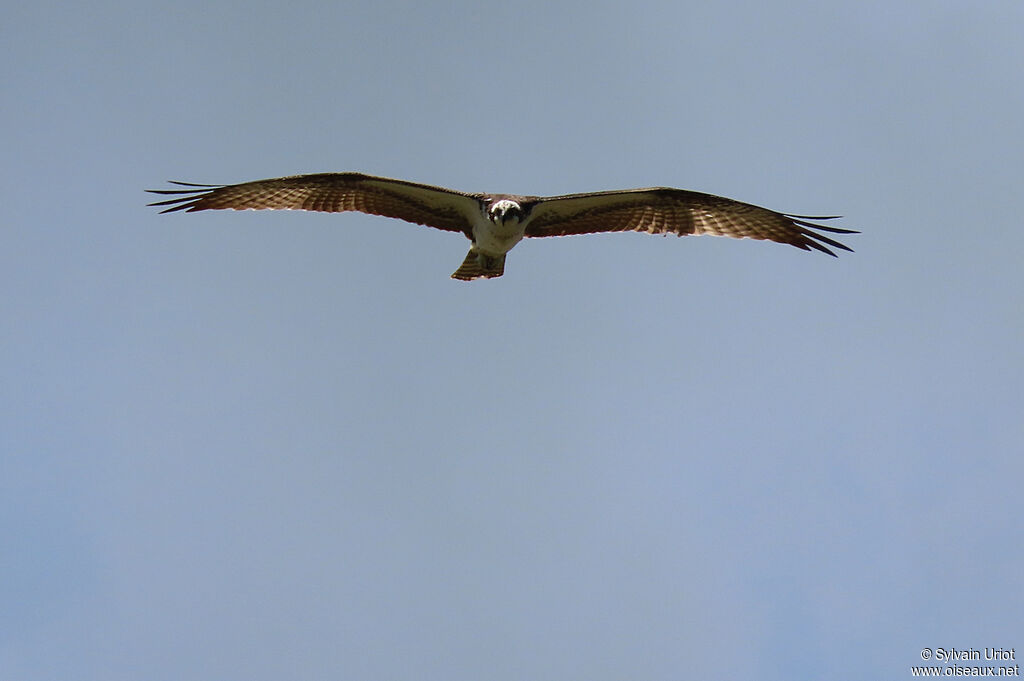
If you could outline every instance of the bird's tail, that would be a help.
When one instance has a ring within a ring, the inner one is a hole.
[[[504,271],[505,254],[498,256],[489,256],[479,252],[473,245],[461,266],[452,274],[452,278],[466,281],[481,278],[493,278],[502,276]]]

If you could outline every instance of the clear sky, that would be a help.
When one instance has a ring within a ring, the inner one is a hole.
[[[1013,1],[350,3],[183,2],[7,3],[0,12],[0,238],[0,680],[224,680],[906,679],[923,648],[1015,647],[1024,656],[1024,303],[1024,224],[1024,3]],[[464,237],[373,216],[269,212],[157,214],[142,191],[174,180],[226,183],[318,171],[360,171],[475,191],[548,194],[661,185],[701,190],[797,214],[842,214],[854,252],[837,259],[765,242],[620,234],[524,241],[509,256],[504,278],[463,284],[449,278],[469,246]]]

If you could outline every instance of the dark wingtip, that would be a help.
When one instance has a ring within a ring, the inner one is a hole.
[[[844,216],[839,215],[825,216],[814,216],[791,214],[785,214],[787,217],[808,220],[827,220],[838,219]]]
[[[832,233],[847,234],[856,234],[860,233],[859,231],[834,227],[808,222],[808,220],[816,220],[837,219],[843,216],[805,216],[789,214],[785,214],[785,217],[789,218],[795,223],[802,226],[827,231]]]
[[[812,248],[833,257],[839,256],[827,246],[853,253],[853,249],[814,230],[819,230],[837,234],[859,234],[859,231],[828,226],[808,221],[813,220],[835,219],[841,216],[801,216],[785,214],[793,223],[801,228],[800,232],[804,239],[798,246],[807,250]]]
[[[804,243],[796,245],[799,248],[809,251],[813,249],[833,257],[838,257],[837,254],[825,246],[810,239],[807,239]]]
[[[210,189],[216,189],[225,185],[201,184],[184,182],[171,180],[167,182],[170,184],[187,187],[194,187],[199,189],[175,190],[160,190],[146,189],[143,191],[159,194],[176,194],[193,193]]]
[[[188,204],[182,204],[184,205],[173,206],[160,211],[159,210],[159,214],[163,214],[173,212],[182,211],[188,208]],[[148,204],[151,205],[158,205],[156,204]]]
[[[176,197],[147,204],[147,206],[171,206],[159,212],[161,214],[179,211],[194,211],[203,209],[196,207],[200,200],[210,192],[224,185],[201,184],[176,181],[169,181],[170,184],[192,188],[190,189],[169,189],[160,190],[146,189],[145,192],[165,196],[170,195]]]

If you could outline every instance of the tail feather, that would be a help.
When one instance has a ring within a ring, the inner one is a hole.
[[[452,278],[466,281],[481,278],[493,278],[502,276],[504,271],[505,254],[498,256],[488,256],[481,253],[473,246],[470,250],[460,267],[452,274]]]

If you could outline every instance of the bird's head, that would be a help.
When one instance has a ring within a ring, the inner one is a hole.
[[[492,203],[488,209],[488,215],[491,221],[498,223],[504,223],[511,220],[518,222],[522,220],[523,214],[523,210],[519,203],[509,199],[502,199]]]

